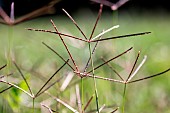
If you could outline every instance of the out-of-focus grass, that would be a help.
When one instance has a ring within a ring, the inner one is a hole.
[[[138,36],[101,42],[97,49],[94,57],[96,65],[102,62],[99,57],[103,56],[106,60],[117,55],[130,47],[135,47],[132,51],[121,58],[119,58],[113,62],[122,68],[115,67],[125,79],[127,77],[132,67],[135,60],[135,57],[140,50],[142,52],[139,61],[140,62],[145,54],[149,57],[135,78],[138,78],[158,73],[170,67],[170,40],[169,25],[170,15],[163,13],[154,14],[148,13],[140,13],[131,11],[129,12],[103,13],[96,30],[95,35],[99,34],[104,28],[105,30],[115,25],[120,25],[120,27],[111,32],[104,35],[103,38],[119,35],[141,32],[150,31],[153,33],[143,36]],[[70,20],[65,16],[60,16],[52,16],[39,18],[25,22],[15,26],[0,25],[0,64],[2,65],[7,62],[7,55],[10,47],[11,55],[22,68],[24,72],[29,79],[34,92],[39,88],[37,81],[42,85],[44,83],[38,79],[37,74],[29,72],[30,70],[34,70],[47,78],[55,71],[57,66],[58,67],[64,63],[57,56],[46,48],[41,42],[45,42],[52,47],[66,59],[69,58],[67,53],[62,44],[58,36],[54,34],[44,33],[25,30],[25,28],[32,28],[54,30],[50,22],[52,18],[59,30],[59,31],[80,37],[83,37]],[[169,105],[170,107],[170,89],[169,85],[170,77],[168,76],[169,72],[162,76],[137,83],[130,84],[127,89],[127,98],[125,108],[126,113],[166,113],[170,112]],[[121,105],[122,97],[123,85],[116,83],[112,83],[107,81],[97,80],[97,86],[99,93],[99,101],[100,107],[102,104],[111,105]],[[66,37],[65,40],[70,50],[78,65],[83,68],[89,56],[87,44]],[[87,12],[80,12],[82,13],[77,13],[73,16],[88,37],[89,36],[95,21],[97,13]],[[87,98],[85,101],[93,94],[92,81],[92,80],[85,80],[85,93]],[[97,74],[107,77],[112,77],[113,79],[115,75],[105,65],[100,71],[96,71]],[[65,100],[69,100],[70,94],[71,93],[68,88],[65,94],[64,92],[61,97]],[[92,104],[89,108],[95,108],[95,104]],[[10,71],[16,71],[13,67]],[[5,73],[5,71],[1,71],[1,73]],[[60,76],[63,75],[61,71]],[[28,111],[21,111],[24,112]]]

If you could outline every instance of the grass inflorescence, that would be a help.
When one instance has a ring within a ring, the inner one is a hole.
[[[123,84],[124,86],[122,93],[122,98],[121,102],[114,106],[111,106],[111,110],[105,111],[113,113],[119,110],[122,113],[126,113],[126,97],[128,85],[134,83],[149,79],[158,76],[162,75],[170,70],[170,68],[166,69],[161,72],[141,78],[133,79],[145,62],[146,62],[147,56],[146,54],[140,64],[138,64],[141,52],[139,51],[136,56],[136,57],[132,63],[133,64],[129,73],[126,78],[119,73],[111,64],[111,62],[118,59],[122,57],[131,51],[134,47],[127,48],[123,51],[117,51],[121,53],[109,59],[103,58],[96,58],[95,54],[96,54],[98,47],[101,43],[105,41],[109,41],[115,39],[120,39],[131,37],[135,37],[141,35],[146,35],[152,32],[145,32],[129,34],[122,35],[105,38],[103,35],[119,27],[119,25],[114,26],[106,30],[101,31],[98,35],[94,37],[95,30],[97,29],[97,25],[102,14],[103,5],[101,4],[96,21],[90,35],[90,37],[86,36],[86,35],[77,23],[69,13],[64,9],[63,10],[80,32],[84,38],[74,36],[60,32],[58,28],[55,24],[53,20],[50,21],[55,31],[41,29],[27,28],[25,29],[32,31],[46,32],[57,35],[56,40],[61,42],[69,58],[65,58],[58,52],[45,42],[42,42],[42,44],[55,54],[58,58],[64,62],[50,77],[46,80],[42,86],[38,86],[40,89],[34,89],[30,84],[27,79],[24,75],[21,68],[17,63],[17,61],[13,61],[14,66],[21,76],[26,86],[26,89],[14,83],[5,80],[6,77],[10,75],[11,76],[14,74],[12,73],[0,76],[0,83],[8,84],[8,87],[0,91],[0,93],[4,93],[12,88],[19,90],[26,94],[26,95],[32,99],[32,109],[35,113],[36,105],[36,100],[39,101],[38,99],[41,95],[45,95],[46,97],[56,101],[49,103],[42,99],[39,106],[46,108],[49,113],[57,113],[63,111],[61,110],[66,108],[70,111],[76,113],[95,112],[99,113],[110,107],[104,103],[100,104],[100,96],[103,96],[98,91],[98,80],[102,80],[107,82]],[[66,41],[67,38],[71,38],[71,39],[80,41],[86,44],[89,52],[84,54],[88,56],[88,59],[85,59],[86,63],[85,63],[83,68],[79,66],[79,62],[77,62]],[[75,87],[76,104],[75,106],[71,106],[68,100],[63,95],[64,90],[68,94],[66,87],[74,87]],[[97,71],[104,67],[111,69],[114,74],[116,74],[119,79],[115,79],[106,75],[104,76],[98,75]],[[60,89],[56,89],[57,94],[55,95],[48,90],[56,85],[58,83],[63,83]],[[87,82],[84,81],[92,78],[92,84],[91,89],[93,90],[92,94],[88,93],[88,89],[86,88]],[[57,78],[52,82],[56,75],[60,73],[62,69],[69,70],[70,73],[65,77],[65,73],[61,74],[62,76]],[[72,80],[75,75],[78,79],[76,82],[71,84],[71,80]],[[102,64],[95,64],[96,59],[101,60]],[[0,66],[0,71],[4,69],[6,65]],[[95,104],[92,103],[95,98]],[[67,65],[69,69],[64,66]],[[87,95],[90,95],[87,99]]]

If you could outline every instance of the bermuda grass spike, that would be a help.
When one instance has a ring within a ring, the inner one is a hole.
[[[135,36],[144,35],[152,33],[150,32],[140,32],[142,33],[137,33],[124,35],[117,36],[106,38],[104,38],[96,40],[91,40],[90,42],[102,41],[115,39],[124,38]]]
[[[78,37],[66,34],[54,31],[48,30],[38,29],[30,28],[26,28],[27,30],[32,31],[45,32],[55,34],[60,34],[61,36],[65,36],[71,38],[85,42],[90,42],[88,41]]]
[[[69,60],[69,58],[56,72],[49,78],[39,90],[36,94],[35,97],[37,97],[37,96],[43,89],[49,82],[61,69],[66,65]]]
[[[114,69],[113,68],[110,64],[109,66],[109,63],[107,63],[108,67],[119,77],[122,81],[124,81],[123,77]],[[104,60],[103,56],[101,59],[105,62],[107,61],[105,60]]]
[[[83,31],[81,29],[76,22],[69,14],[65,9],[62,9],[66,14],[72,21],[81,33],[84,37],[87,41],[87,38]]]
[[[136,65],[140,55],[140,51],[139,51],[135,61],[133,66],[129,74],[127,80],[126,78],[126,83],[128,81],[132,74]]]
[[[68,53],[76,69],[75,70],[79,72],[79,70],[70,52],[66,44],[60,34],[58,34],[62,42],[66,49],[66,50]],[[51,21],[51,22],[56,31],[57,33],[58,31],[58,30],[56,26],[52,20]],[[78,74],[78,76],[79,76],[79,75]]]
[[[63,77],[64,76],[61,77],[51,84],[46,88],[36,95],[36,97],[40,96],[42,94],[53,86],[60,81]]]
[[[91,34],[89,40],[90,41],[94,33],[96,27],[101,16],[103,7],[103,4],[100,4],[100,8],[98,14],[96,21]],[[99,37],[100,37],[100,36],[99,35]]]
[[[94,69],[95,70],[102,66],[115,59],[118,58],[131,50],[133,47],[130,48],[122,53],[118,55],[117,56],[112,58],[108,60],[102,64],[94,68]],[[88,72],[86,73],[91,73],[93,70],[91,70]]]
[[[166,70],[156,74],[146,77],[139,79],[131,81],[127,82],[129,83],[132,83],[137,82],[148,79],[159,76],[170,71],[170,68]]]
[[[145,55],[143,60],[142,61],[139,65],[134,72],[129,78],[127,81],[127,82],[131,80],[136,74],[143,65],[145,62],[147,58],[147,56]]]

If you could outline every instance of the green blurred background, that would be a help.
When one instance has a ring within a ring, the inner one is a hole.
[[[100,56],[104,57],[105,59],[109,59],[121,53],[131,47],[134,47],[132,51],[110,63],[125,79],[130,72],[138,52],[141,51],[141,53],[138,64],[142,61],[144,55],[147,55],[147,60],[135,77],[134,79],[140,78],[158,73],[167,69],[170,67],[170,41],[169,34],[170,16],[168,11],[162,8],[154,10],[141,8],[123,8],[116,11],[112,11],[107,7],[104,6],[103,12],[96,29],[94,36],[100,33],[103,29],[105,30],[115,25],[120,25],[120,27],[104,35],[103,38],[108,37],[127,34],[149,31],[152,33],[151,34],[107,41],[100,42],[94,55],[94,65],[96,66],[102,63]],[[52,47],[66,59],[69,57],[62,43],[57,35],[53,34],[26,30],[25,28],[32,28],[50,30],[55,30],[50,22],[50,18],[54,21],[60,32],[70,34],[75,36],[82,37],[81,33],[77,29],[68,17],[63,12],[57,13],[53,15],[43,16],[19,24],[14,26],[11,26],[0,24],[0,65],[8,64],[7,68],[0,71],[0,74],[4,74],[14,72],[14,76],[8,79],[11,82],[16,83],[21,87],[25,89],[25,84],[12,62],[13,58],[22,70],[34,92],[37,92],[40,87],[64,62],[42,44],[44,42]],[[170,113],[170,86],[170,77],[168,76],[170,72],[168,72],[159,77],[154,78],[128,85],[127,90],[125,109],[125,113]],[[31,113],[32,100],[21,92],[13,88],[1,94],[0,95],[0,112],[3,113],[15,112],[22,113]],[[106,104],[106,106],[111,106],[112,111],[117,106],[121,106],[123,90],[123,84],[100,80],[97,80],[97,87],[99,94],[99,106]],[[85,34],[89,37],[95,22],[99,5],[93,4],[95,9],[87,6],[74,11],[74,12],[69,11]],[[80,69],[83,69],[89,56],[88,45],[83,42],[65,37],[66,43]],[[75,94],[75,86],[74,82],[80,78],[74,76],[70,84],[70,88],[68,88],[63,92],[59,90],[64,80],[64,78],[52,88],[50,88],[49,92],[68,102],[71,106],[77,109],[77,107],[75,103],[71,101]],[[84,79],[84,86],[85,102],[87,102],[94,92],[93,83],[92,79]],[[100,76],[118,79],[115,74],[106,66],[104,66],[94,72]],[[48,112],[39,106],[41,102],[50,98],[45,94],[37,99],[35,105],[36,109],[36,113],[42,112],[43,113]],[[57,79],[61,76],[66,75],[72,70],[66,65],[58,74],[55,79]],[[95,100],[94,98],[87,111],[90,111],[95,108]],[[70,112],[67,108],[60,106],[59,113]],[[1,83],[0,89],[2,90],[8,86]],[[56,103],[55,101],[51,100],[50,103]],[[120,109],[117,113],[121,113]],[[55,105],[50,107],[55,108]]]

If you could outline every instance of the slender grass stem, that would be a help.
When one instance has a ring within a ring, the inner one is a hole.
[[[122,109],[122,113],[126,112],[125,111],[125,106],[126,96],[126,92],[127,84],[126,83],[124,84],[123,97]]]
[[[81,77],[81,100],[82,106],[81,104],[82,108],[82,113],[84,113],[84,84],[83,77]]]
[[[92,68],[92,72],[94,85],[95,91],[96,102],[97,112],[99,113],[99,107],[98,94],[97,88],[96,81],[94,74],[94,67],[92,55],[91,44],[89,42],[89,49],[91,62]]]
[[[32,107],[33,113],[35,113],[35,98],[33,98],[32,105],[33,103]]]

